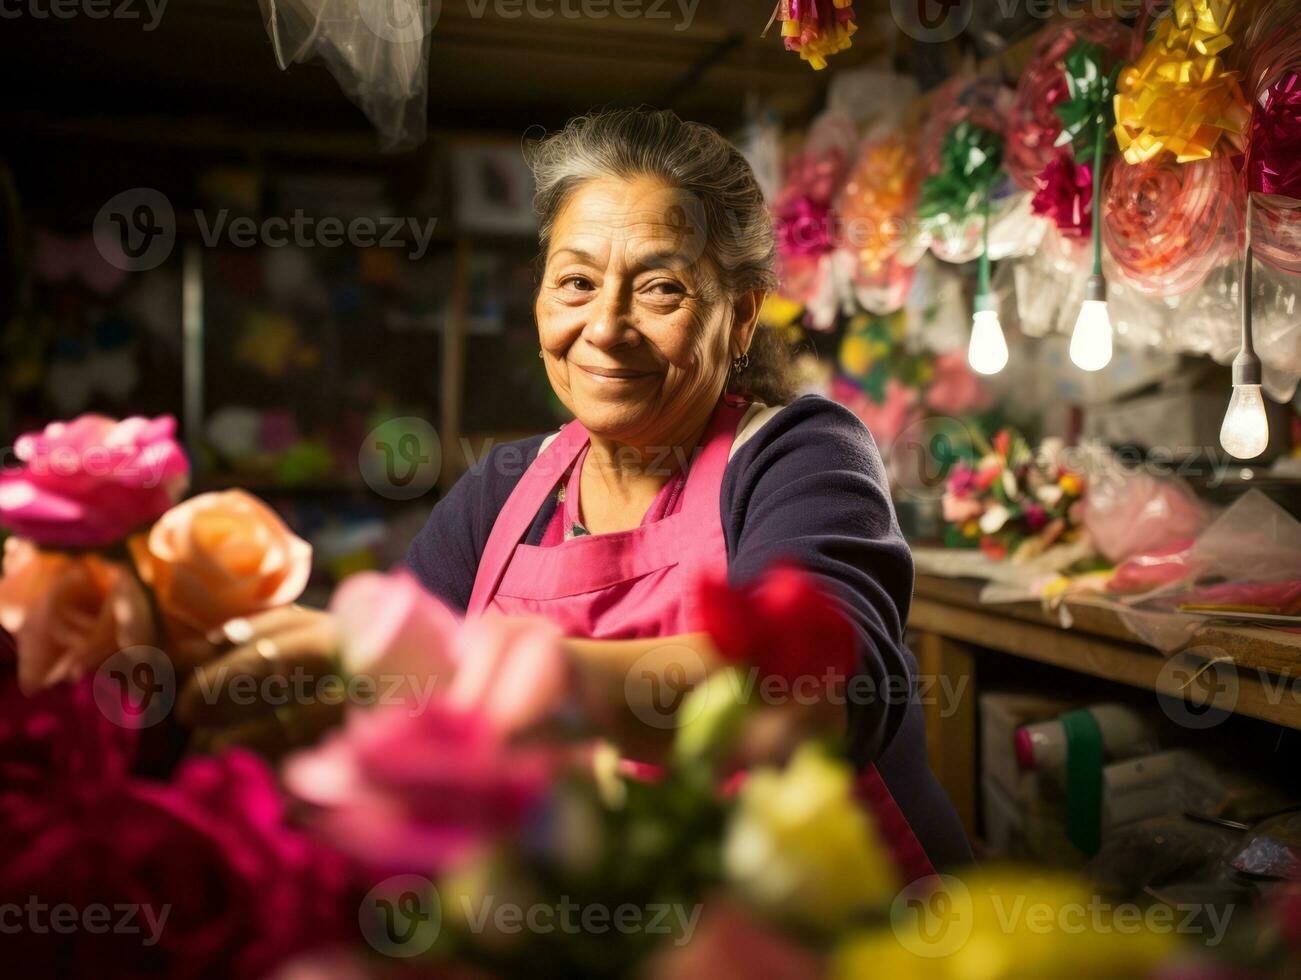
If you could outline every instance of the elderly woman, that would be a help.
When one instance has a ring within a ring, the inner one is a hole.
[[[695,581],[709,573],[745,583],[778,560],[795,560],[841,601],[857,633],[860,688],[879,695],[851,705],[846,721],[854,758],[874,780],[873,796],[890,809],[896,841],[943,869],[970,858],[962,829],[927,765],[920,707],[897,692],[914,688],[915,662],[902,641],[912,585],[912,559],[895,520],[879,455],[870,435],[849,411],[819,396],[791,397],[783,343],[756,328],[760,305],[775,284],[773,228],[762,195],[747,161],[716,132],[663,111],[626,110],[581,117],[531,148],[545,261],[535,308],[542,362],[553,389],[575,418],[558,433],[498,446],[439,501],[411,548],[407,563],[427,588],[458,610],[541,614],[561,625],[583,670],[623,680],[632,663],[708,667],[717,657],[696,625],[690,603]],[[279,635],[311,632],[281,620]]]

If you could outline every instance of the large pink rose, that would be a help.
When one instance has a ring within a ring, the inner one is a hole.
[[[362,572],[348,577],[334,592],[330,605],[339,636],[342,664],[348,674],[374,677],[382,691],[397,679],[405,692],[417,694],[424,690],[424,681],[434,686],[452,674],[454,660],[453,645],[461,622],[449,608],[425,590],[410,572],[402,570],[389,574]]]
[[[0,626],[15,636],[18,654],[18,682],[26,693],[91,672],[117,651],[134,646],[155,644],[155,632],[145,593],[126,567],[93,554],[46,553],[24,540],[13,538],[6,540],[0,588]]]
[[[402,704],[349,713],[344,729],[318,747],[291,757],[283,772],[290,791],[318,809],[314,820],[325,837],[369,866],[389,872],[440,872],[472,854],[480,846],[517,829],[535,808],[552,780],[558,761],[551,749],[516,745],[485,718],[436,701],[419,713]]]
[[[5,938],[5,962],[18,975],[92,975],[110,977],[259,977],[301,951],[349,938],[357,889],[341,856],[284,825],[282,804],[271,772],[258,757],[234,750],[222,756],[193,758],[183,763],[170,784],[134,778],[92,805],[50,807],[39,831],[0,857],[0,902],[26,903],[32,898],[48,907],[65,904],[84,911],[90,904],[133,905],[135,931],[76,929],[52,942],[49,935],[26,929]]]
[[[188,483],[189,465],[174,437],[175,419],[165,415],[152,420],[137,416],[120,421],[97,415],[84,415],[70,422],[51,423],[41,432],[21,435],[14,450],[22,465],[0,473],[0,524],[40,545],[55,548],[88,548],[108,546],[125,538],[130,532],[155,520],[180,498]]]

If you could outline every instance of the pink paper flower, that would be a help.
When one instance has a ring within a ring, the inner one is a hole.
[[[483,844],[519,826],[545,792],[562,760],[553,749],[517,743],[514,736],[557,713],[569,688],[569,667],[558,628],[544,620],[488,613],[459,625],[442,603],[422,591],[408,572],[369,576],[341,588],[335,604],[344,616],[341,632],[345,662],[392,666],[436,681],[432,703],[389,704],[375,710],[350,712],[343,729],[319,747],[291,757],[285,771],[287,784],[298,797],[317,808],[316,820],[325,835],[373,867],[428,873],[455,863]],[[361,622],[368,604],[372,630]]]
[[[387,872],[439,873],[472,854],[477,848],[518,827],[534,809],[551,782],[558,760],[549,749],[517,746],[483,716],[453,709],[437,700],[419,713],[400,705],[349,714],[343,729],[317,748],[292,756],[283,771],[290,791],[318,809],[313,821],[324,836],[369,866]]]
[[[926,405],[934,411],[944,415],[956,416],[986,408],[992,400],[989,391],[970,367],[965,350],[957,350],[938,356],[935,361],[933,377],[923,396]]]
[[[84,415],[70,422],[52,423],[41,432],[24,434],[15,445],[15,453],[23,465],[0,473],[0,524],[42,546],[57,548],[87,548],[108,546],[121,540],[132,531],[155,520],[180,498],[188,482],[189,465],[174,437],[175,419],[165,415],[152,420],[136,416],[119,422],[100,415]]]
[[[976,498],[958,496],[953,493],[947,492],[942,496],[942,514],[943,520],[949,523],[960,524],[966,521],[980,517],[984,511],[984,505]]]
[[[838,376],[832,383],[831,397],[845,405],[864,423],[883,452],[894,442],[913,417],[917,392],[891,377],[886,383],[884,403],[880,404],[875,403],[852,382]]]
[[[339,634],[342,664],[347,673],[372,677],[382,684],[393,678],[408,680],[402,686],[414,693],[418,683],[428,680],[436,684],[452,674],[454,663],[453,645],[460,623],[453,611],[423,589],[409,571],[402,570],[389,574],[366,572],[351,575],[335,590],[330,606]]]
[[[1033,213],[1049,218],[1054,222],[1063,236],[1070,238],[1089,238],[1092,233],[1092,210],[1093,182],[1091,169],[1077,164],[1063,153],[1052,160],[1037,179],[1038,188],[1032,200]]]

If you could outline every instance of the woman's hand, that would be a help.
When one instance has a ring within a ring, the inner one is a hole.
[[[272,610],[254,617],[231,620],[209,637],[212,647],[204,662],[190,677],[178,696],[177,715],[182,724],[194,730],[196,747],[212,751],[231,745],[247,745],[273,757],[312,741],[343,718],[344,692],[337,666],[337,634],[332,617],[325,612],[295,605]]]

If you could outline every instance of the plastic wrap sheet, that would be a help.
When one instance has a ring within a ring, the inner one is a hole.
[[[376,128],[385,150],[405,150],[425,139],[429,40],[438,8],[427,0],[258,0],[280,69],[320,57],[350,100],[357,104]]]
[[[1186,551],[1168,557],[1175,567],[1166,569],[1167,585],[1150,592],[1109,602],[1129,629],[1157,649],[1169,652],[1179,649],[1215,614],[1211,612],[1181,612],[1176,606],[1200,582],[1221,582],[1251,586],[1301,582],[1301,523],[1262,493],[1254,489],[1245,494],[1213,521]],[[1275,593],[1276,589],[1257,590],[1263,596]],[[1201,598],[1215,597],[1211,591]]]

